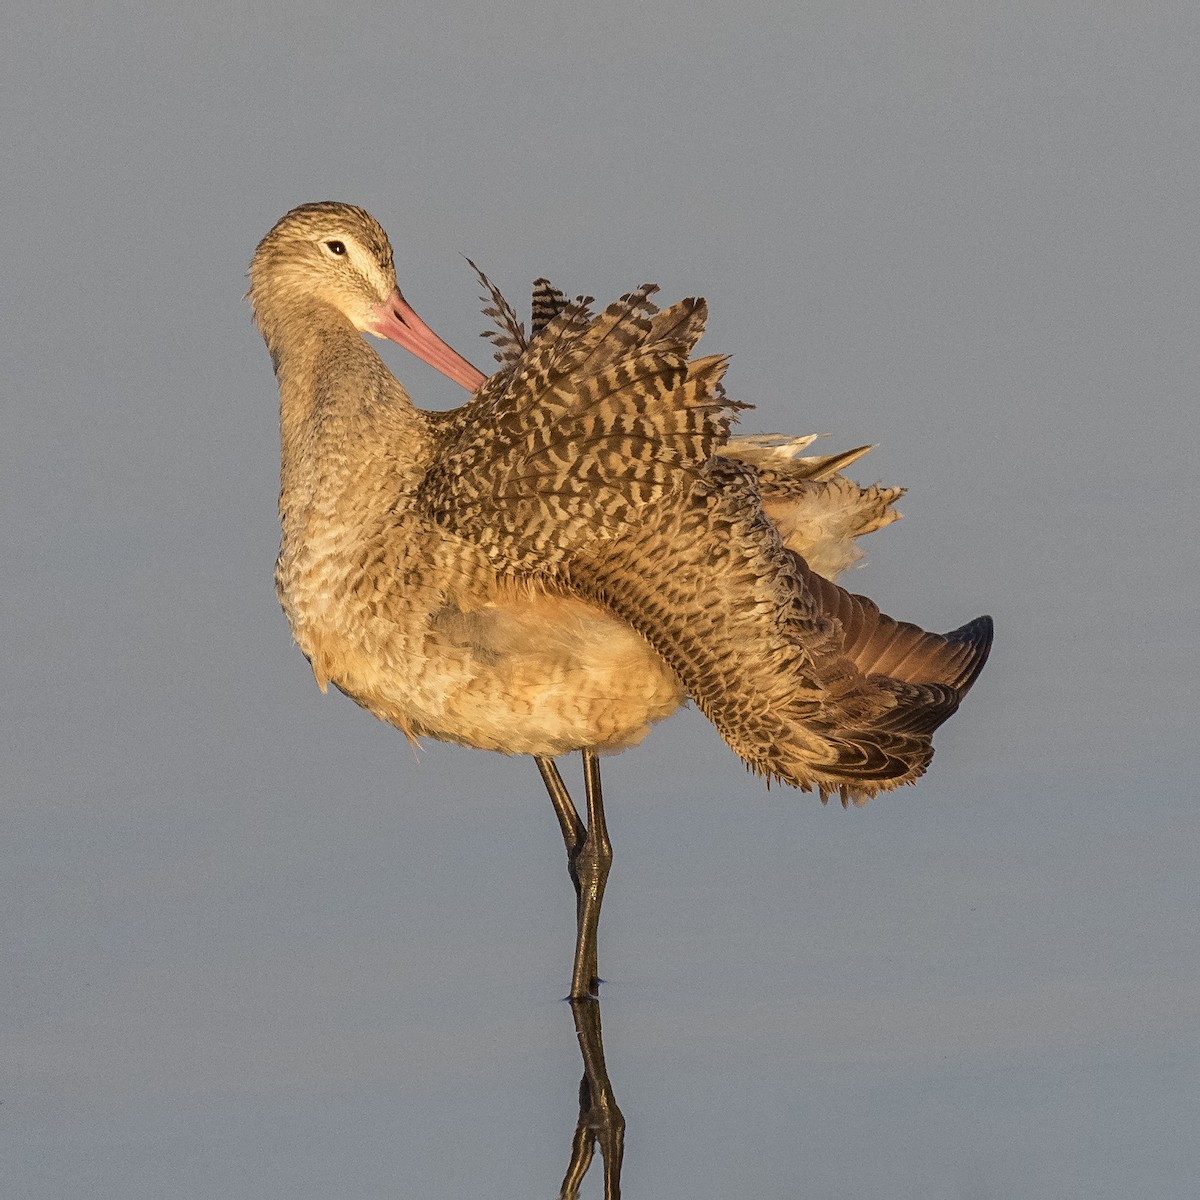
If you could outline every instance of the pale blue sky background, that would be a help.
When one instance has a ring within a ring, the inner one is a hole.
[[[487,365],[468,253],[518,302],[537,274],[606,300],[646,278],[711,301],[707,350],[731,353],[730,392],[757,405],[745,428],[832,433],[829,447],[878,442],[858,476],[908,486],[904,521],[869,540],[869,564],[850,581],[898,616],[943,629],[990,610],[999,624],[994,656],[921,784],[846,815],[793,792],[764,792],[695,712],[675,718],[605,770],[616,859],[602,931],[606,1048],[629,1130],[625,1185],[629,1197],[1191,1197],[1200,1171],[1194,1120],[1200,1083],[1200,832],[1192,765],[1197,739],[1197,237],[1200,232],[1200,15],[1191,3],[490,4],[14,4],[0,45],[3,435],[0,439],[4,800],[0,841],[0,1178],[20,1200],[553,1196],[574,1130],[578,1055],[566,1005],[573,905],[557,829],[532,763],[431,745],[418,765],[401,736],[314,687],[272,595],[277,460],[275,383],[241,295],[253,245],[294,203],[331,197],[363,204],[391,231],[405,295],[450,342]],[[389,359],[420,402],[459,403],[452,385],[396,354]]]

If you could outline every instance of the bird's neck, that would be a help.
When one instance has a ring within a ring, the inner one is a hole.
[[[274,362],[280,393],[281,464],[281,507],[287,533],[289,511],[294,519],[330,502],[351,483],[351,471],[363,484],[363,472],[394,476],[405,469],[419,478],[427,436],[427,422],[375,351],[342,313],[327,305],[317,304],[289,310],[284,320],[260,319],[260,326]]]

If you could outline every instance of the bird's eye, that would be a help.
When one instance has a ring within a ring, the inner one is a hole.
[[[339,240],[329,240],[324,243],[327,250],[335,256],[344,256],[346,252],[345,244]]]

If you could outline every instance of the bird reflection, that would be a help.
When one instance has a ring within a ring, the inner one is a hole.
[[[616,1102],[605,1061],[598,998],[569,1000],[584,1066],[579,1089],[579,1114],[575,1133],[572,1140],[570,1162],[560,1190],[560,1200],[575,1200],[598,1146],[603,1160],[605,1200],[618,1200],[620,1193],[620,1176],[624,1145],[625,1119]]]

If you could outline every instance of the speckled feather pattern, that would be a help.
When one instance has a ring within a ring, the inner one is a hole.
[[[685,300],[659,311],[646,284],[594,316],[586,299],[570,303],[546,281],[538,281],[529,337],[511,308],[485,278],[499,369],[462,408],[443,414],[419,411],[360,334],[354,314],[394,286],[390,247],[381,228],[361,209],[319,204],[290,212],[261,243],[251,269],[251,299],[280,382],[282,437],[280,599],[321,686],[331,683],[403,731],[506,752],[554,755],[582,747],[622,750],[690,696],[750,768],[772,779],[857,801],[920,776],[932,755],[930,734],[956,707],[986,658],[992,629],[986,618],[944,637],[892,620],[827,579],[855,560],[854,538],[893,520],[899,489],[859,488],[838,470],[864,450],[804,459],[805,439],[731,439],[738,408],[723,392],[724,357],[692,357],[707,316],[703,300]],[[319,256],[320,242],[335,236],[352,246],[346,263]]]

